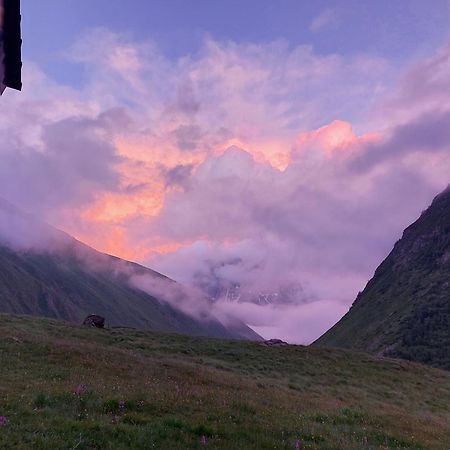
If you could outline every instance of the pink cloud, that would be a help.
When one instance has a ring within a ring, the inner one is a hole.
[[[367,133],[361,136],[357,136],[354,131],[352,124],[341,120],[334,120],[334,121],[316,130],[301,133],[296,140],[292,154],[295,156],[302,152],[313,152],[318,153],[322,152],[328,158],[335,156],[335,152],[342,152],[346,153],[354,151],[360,146],[379,139],[378,133]]]

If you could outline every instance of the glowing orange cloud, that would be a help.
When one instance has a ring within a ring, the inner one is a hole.
[[[351,124],[347,122],[339,120],[335,121],[316,130],[301,133],[298,137],[296,141],[293,153],[300,154],[305,151],[321,151],[327,158],[331,158],[339,152],[352,152],[356,150],[358,144],[360,145],[378,138],[378,134],[370,133],[360,136],[356,135]]]
[[[178,165],[189,165],[195,168],[212,156],[217,156],[233,145],[244,149],[251,154],[257,164],[269,165],[281,171],[285,170],[294,159],[305,152],[319,153],[327,159],[340,155],[344,155],[357,151],[358,145],[380,137],[375,134],[356,135],[350,123],[337,120],[318,129],[301,133],[294,143],[293,150],[287,139],[270,139],[249,141],[237,138],[225,138],[211,150],[203,149],[193,152],[180,150],[175,143],[161,137],[149,136],[120,136],[114,143],[122,159],[116,168],[121,180],[121,188],[119,192],[110,192],[98,193],[96,200],[78,214],[84,223],[89,224],[88,231],[68,230],[77,237],[102,251],[118,256],[137,261],[147,259],[152,255],[173,252],[193,243],[186,241],[175,241],[164,236],[132,237],[127,235],[127,221],[139,218],[150,222],[158,217],[164,205],[167,193],[178,188],[167,185],[164,176],[164,169],[170,169]]]

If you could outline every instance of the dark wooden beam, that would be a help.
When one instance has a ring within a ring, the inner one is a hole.
[[[21,25],[20,0],[2,0],[3,4],[3,22],[0,34],[0,44],[3,48],[3,54],[4,58],[3,62],[4,74],[3,85],[14,89],[21,90],[22,86],[21,73],[22,66],[21,55],[21,47],[22,43],[21,36]]]

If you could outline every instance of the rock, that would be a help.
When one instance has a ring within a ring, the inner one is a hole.
[[[288,343],[283,341],[279,339],[268,339],[270,340],[266,340],[261,344],[268,346],[285,346],[289,345]]]
[[[86,317],[83,322],[83,325],[98,328],[104,328],[105,320],[106,319],[98,315],[93,314]]]

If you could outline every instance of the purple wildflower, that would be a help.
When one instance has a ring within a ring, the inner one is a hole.
[[[125,408],[125,402],[124,400],[120,400],[119,403],[119,408],[122,412]]]
[[[301,450],[301,443],[300,439],[297,439],[295,442],[295,450]]]
[[[5,426],[7,425],[9,421],[7,417],[5,416],[0,416],[0,426]]]
[[[74,392],[75,395],[79,397],[84,393],[87,387],[85,384],[80,384],[78,385],[77,385],[73,392]]]
[[[207,440],[206,436],[202,435],[200,441],[201,445],[202,445],[206,446],[207,444]]]

